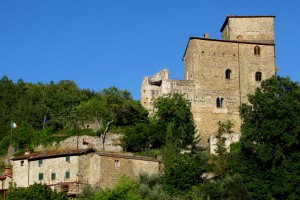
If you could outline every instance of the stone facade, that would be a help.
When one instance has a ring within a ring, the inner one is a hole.
[[[74,196],[80,194],[83,186],[88,184],[94,187],[102,188],[107,187],[111,187],[117,182],[121,175],[126,175],[136,180],[139,174],[145,172],[149,174],[154,174],[161,173],[161,161],[154,158],[135,156],[131,154],[102,152],[89,148],[90,149],[66,150],[62,151],[46,152],[31,154],[26,154],[12,159],[13,167],[13,182],[19,187],[28,187],[36,182],[46,184],[59,191],[63,189],[67,191],[69,196]]]
[[[237,133],[240,131],[241,120],[239,116],[239,106],[243,103],[247,103],[247,95],[254,92],[257,87],[259,87],[262,80],[269,78],[276,73],[275,62],[274,25],[274,16],[227,16],[227,17],[221,29],[222,35],[222,39],[209,39],[206,33],[205,38],[194,37],[190,37],[183,56],[184,66],[184,80],[171,80],[166,69],[151,77],[145,77],[142,84],[140,101],[143,106],[151,112],[153,112],[153,101],[158,97],[174,92],[181,93],[187,100],[191,102],[191,111],[193,115],[201,141],[201,145],[208,147],[210,136],[217,132],[217,122],[229,120],[235,124],[233,131]]]
[[[4,171],[5,172],[0,175],[0,199],[5,199],[7,191],[9,187],[12,182],[12,172],[11,167],[6,167]]]

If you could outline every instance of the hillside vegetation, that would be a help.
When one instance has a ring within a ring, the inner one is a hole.
[[[162,174],[154,176],[141,175],[138,183],[127,177],[122,177],[115,188],[101,189],[86,187],[83,194],[82,199],[143,199],[148,200],[163,199],[203,200],[210,199],[242,200],[253,199],[300,199],[300,88],[299,83],[293,82],[288,78],[274,77],[262,82],[261,88],[257,88],[254,94],[249,95],[249,104],[243,104],[240,108],[240,114],[242,121],[240,141],[231,145],[229,153],[225,147],[225,139],[223,133],[230,133],[234,125],[231,121],[218,122],[216,155],[210,155],[197,145],[199,138],[195,137],[196,129],[190,109],[190,103],[179,94],[174,94],[156,99],[154,103],[155,114],[151,118],[138,102],[132,100],[130,93],[113,87],[95,93],[87,90],[79,90],[72,81],[62,81],[57,84],[51,83],[49,85],[25,83],[21,81],[14,83],[4,76],[0,81],[1,125],[6,128],[1,128],[1,150],[4,152],[10,142],[10,125],[11,121],[19,123],[19,128],[13,128],[12,144],[17,148],[21,148],[49,141],[55,136],[65,136],[72,132],[88,130],[93,134],[103,137],[109,129],[121,129],[123,133],[122,146],[124,150],[152,156],[162,155],[164,163],[164,170]],[[95,133],[86,128],[79,129],[87,121],[96,120],[102,125]],[[48,120],[44,123],[44,115]]]

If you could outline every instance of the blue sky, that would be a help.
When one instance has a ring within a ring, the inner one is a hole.
[[[112,86],[129,90],[135,99],[139,99],[139,92],[143,76],[153,75],[160,70],[165,68],[169,69],[171,78],[183,79],[183,63],[181,59],[190,36],[196,36],[201,37],[206,32],[210,33],[210,38],[220,39],[221,35],[219,31],[227,15],[275,15],[276,65],[279,69],[278,75],[288,76],[294,81],[300,81],[300,42],[299,38],[300,30],[300,0],[212,0],[208,1],[196,0],[126,0],[112,0],[108,1],[100,0],[8,0],[0,0],[0,77],[5,75],[14,81],[21,79],[27,82],[38,83],[36,82],[48,83],[52,80],[56,83],[61,80],[73,80],[81,88],[86,88],[96,91]]]

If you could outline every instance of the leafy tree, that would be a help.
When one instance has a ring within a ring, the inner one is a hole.
[[[33,183],[35,184],[31,185],[27,188],[18,187],[14,186],[11,186],[8,191],[7,200],[17,200],[15,199],[22,200],[67,200],[66,194],[62,192],[58,193],[56,191],[50,190],[52,189],[48,186],[43,184]]]
[[[171,198],[163,191],[162,179],[161,175],[157,174],[153,175],[149,175],[144,173],[139,175],[139,182],[138,191],[142,198],[152,200],[166,200]]]
[[[173,93],[166,97],[160,97],[155,100],[154,104],[155,112],[155,116],[158,121],[158,124],[162,124],[165,126],[164,131],[166,134],[167,124],[173,124],[172,133],[174,138],[178,143],[179,148],[194,148],[198,141],[195,136],[196,130],[191,111],[190,112],[191,107],[190,103],[181,95],[177,93]]]
[[[186,153],[177,155],[177,156],[174,161],[174,165],[172,167],[168,168],[164,171],[164,187],[168,193],[173,194],[190,189],[193,185],[196,185],[204,180],[202,179],[201,175],[205,172],[204,168],[206,163],[206,159],[203,158],[203,156],[202,152],[197,152],[199,153]]]
[[[254,199],[266,199],[270,198],[281,199],[296,199],[300,198],[300,190],[299,186],[300,180],[300,114],[300,90],[299,83],[293,82],[288,78],[283,78],[275,76],[261,83],[261,88],[256,89],[255,94],[249,95],[249,105],[243,104],[240,110],[243,123],[241,128],[242,134],[240,151],[231,156],[231,164],[233,172],[237,172],[243,176],[247,187],[250,193]]]
[[[141,200],[142,198],[139,194],[137,188],[138,190],[138,184],[131,179],[131,178],[124,176],[122,176],[116,186],[112,189],[107,188],[95,193],[95,200],[116,200],[120,199],[133,200]]]
[[[228,120],[224,122],[218,122],[218,131],[216,135],[217,142],[216,143],[216,147],[215,151],[216,155],[212,155],[211,158],[212,172],[213,172],[215,176],[219,178],[224,176],[227,172],[229,170],[228,157],[228,150],[225,145],[226,139],[223,135],[226,134],[228,134],[232,132],[231,129],[233,127],[233,123],[230,121]]]

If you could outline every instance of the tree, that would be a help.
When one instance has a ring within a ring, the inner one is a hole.
[[[22,200],[67,200],[67,198],[63,191],[58,193],[58,192],[51,190],[52,189],[48,186],[44,184],[33,183],[35,184],[31,185],[27,188],[18,187],[11,185],[8,191],[7,200],[17,200],[15,199]]]
[[[198,143],[198,139],[195,137],[196,129],[191,111],[191,106],[189,102],[181,95],[177,93],[173,93],[175,94],[170,94],[166,97],[160,97],[156,99],[154,103],[155,113],[154,117],[158,120],[158,124],[164,124],[165,128],[164,129],[165,134],[166,132],[168,124],[172,124],[172,134],[174,138],[178,143],[179,148],[185,148],[185,149],[189,148],[191,149],[196,147],[194,146]]]
[[[300,190],[299,186],[300,182],[300,111],[300,90],[299,83],[293,82],[288,78],[274,77],[262,82],[261,87],[256,89],[255,93],[249,96],[249,104],[243,104],[240,110],[242,121],[242,125],[241,130],[242,134],[241,139],[241,147],[240,152],[232,156],[231,164],[233,171],[238,172],[243,176],[249,191],[254,199],[274,198],[277,199],[296,199],[300,198]]]

